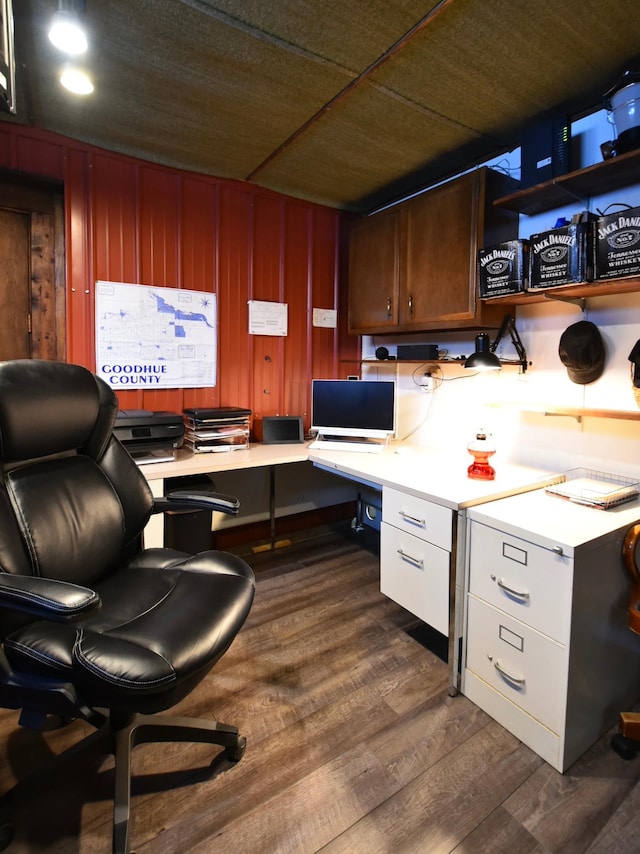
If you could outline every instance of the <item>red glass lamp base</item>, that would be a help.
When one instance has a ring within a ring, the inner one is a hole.
[[[495,477],[495,469],[486,461],[477,460],[468,467],[468,477],[473,479],[488,480],[493,480]]]

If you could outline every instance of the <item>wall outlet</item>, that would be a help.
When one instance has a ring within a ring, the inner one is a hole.
[[[434,379],[432,373],[427,372],[420,378],[420,385],[423,391],[430,392],[434,391]]]

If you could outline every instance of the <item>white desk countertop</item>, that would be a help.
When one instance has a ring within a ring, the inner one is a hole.
[[[146,464],[139,467],[149,482],[166,478],[310,461],[328,471],[379,486],[395,487],[414,495],[457,510],[512,495],[524,489],[534,489],[543,485],[552,473],[540,469],[495,462],[496,478],[492,481],[472,480],[467,475],[467,468],[473,460],[464,448],[456,452],[447,452],[437,449],[391,445],[380,453],[370,453],[341,451],[320,451],[309,448],[309,443],[290,444],[251,444],[248,450],[195,454],[179,449],[176,461]]]
[[[238,450],[215,453],[201,453],[195,454],[179,448],[176,461],[152,463],[141,465],[140,469],[148,481],[199,474],[300,462],[308,460],[308,450],[307,443],[296,443],[294,444],[251,444],[249,450]]]
[[[343,451],[309,451],[308,459],[327,470],[382,486],[395,487],[421,498],[427,499],[456,511],[489,501],[509,496],[525,489],[536,489],[545,484],[554,473],[534,468],[491,461],[496,473],[494,481],[475,480],[468,477],[467,470],[473,460],[464,447],[455,452],[416,447],[409,450],[405,445],[399,454],[392,444],[382,452],[374,454]]]

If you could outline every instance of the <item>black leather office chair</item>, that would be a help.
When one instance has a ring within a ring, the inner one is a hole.
[[[640,573],[637,561],[637,548],[640,537],[640,523],[634,525],[627,531],[623,544],[623,560],[630,578],[631,584],[628,607],[628,626],[635,634],[640,634]],[[640,712],[621,712],[619,718],[619,732],[612,737],[611,744],[616,753],[626,760],[633,759],[640,749]]]
[[[102,380],[80,366],[46,361],[0,362],[0,644],[0,707],[21,710],[20,724],[41,729],[55,716],[65,722],[83,718],[98,729],[56,760],[56,764],[90,746],[116,755],[113,851],[128,851],[131,749],[136,743],[182,741],[219,744],[234,762],[244,753],[245,741],[236,728],[215,722],[157,715],[188,695],[227,650],[246,619],[254,597],[254,576],[249,566],[237,556],[212,550],[193,556],[167,548],[143,548],[142,532],[152,513],[168,510],[193,510],[196,506],[235,514],[238,501],[221,495],[197,496],[181,493],[155,500],[143,475],[112,432],[117,410],[116,396]],[[0,802],[0,847],[7,846],[12,834],[10,811],[15,802],[34,792],[35,779],[21,780]],[[49,768],[39,779],[55,786],[56,773]]]

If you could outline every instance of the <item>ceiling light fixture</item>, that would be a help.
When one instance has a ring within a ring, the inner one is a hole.
[[[73,0],[58,0],[58,9],[53,17],[48,34],[50,42],[60,50],[71,55],[78,55],[83,53],[87,50],[88,44],[87,37],[78,14],[78,3]]]
[[[510,315],[506,315],[492,345],[488,333],[482,333],[476,336],[475,341],[476,351],[466,359],[464,366],[465,368],[483,371],[490,370],[501,370],[502,361],[495,355],[495,351],[503,337],[508,331],[517,354],[518,360],[512,363],[521,365],[522,373],[526,372],[528,364],[526,352],[515,326],[515,320]]]
[[[60,83],[69,91],[78,95],[86,95],[91,94],[94,90],[93,84],[85,71],[73,65],[65,65],[62,69],[60,76]]]

